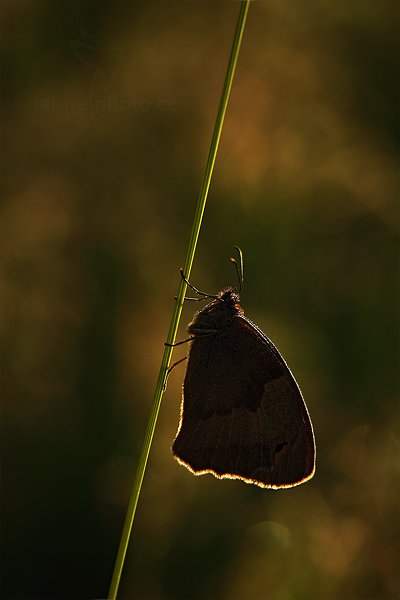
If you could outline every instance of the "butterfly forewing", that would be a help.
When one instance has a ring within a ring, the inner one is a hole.
[[[305,481],[313,475],[315,466],[315,448],[313,432],[308,412],[297,384],[285,362],[276,348],[260,329],[243,316],[236,315],[215,334],[195,335],[190,345],[187,368],[184,382],[180,424],[172,449],[177,459],[196,474],[209,472],[219,477],[237,478],[265,487],[289,487]]]

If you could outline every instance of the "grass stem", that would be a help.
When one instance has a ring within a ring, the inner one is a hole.
[[[242,0],[240,4],[240,8],[230,56],[215,123],[203,180],[198,199],[185,262],[183,270],[186,278],[190,277],[191,271],[214,166],[235,70],[249,6],[251,0]],[[142,448],[138,466],[128,506],[113,574],[108,596],[109,600],[116,600],[132,527],[157,420],[173,350],[172,346],[166,344],[164,351],[154,395],[153,403]],[[176,301],[167,338],[167,344],[174,344],[178,328],[187,286],[186,282],[180,278]]]

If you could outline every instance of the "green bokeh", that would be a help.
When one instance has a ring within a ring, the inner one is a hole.
[[[398,597],[398,344],[398,4],[388,0],[272,1],[252,3],[191,280],[211,293],[236,280],[228,259],[235,243],[245,251],[245,282],[242,299],[246,314],[266,332],[282,351],[300,383],[312,417],[317,441],[317,473],[308,484],[286,491],[267,491],[236,482],[194,477],[174,461],[169,449],[177,428],[183,365],[172,372],[162,406],[123,577],[121,597],[129,599],[318,600],[393,599]],[[205,162],[238,10],[235,2],[3,2],[3,162],[1,219],[2,505],[2,598],[103,598],[107,594],[129,494],[144,433]],[[184,308],[183,322],[191,320],[193,305]],[[186,351],[177,348],[176,361]]]

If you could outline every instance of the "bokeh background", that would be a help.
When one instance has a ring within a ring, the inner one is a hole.
[[[251,5],[192,277],[194,284],[212,292],[237,281],[228,259],[237,243],[245,252],[245,285],[241,299],[247,314],[276,342],[298,379],[310,410],[317,439],[317,473],[309,483],[287,491],[267,491],[235,481],[218,481],[211,476],[196,478],[174,461],[169,449],[177,428],[184,364],[173,370],[163,401],[121,585],[121,599],[319,600],[390,599],[399,598],[398,511],[399,416],[398,411],[398,176],[398,2],[388,0],[270,0]],[[237,2],[51,2],[10,0],[3,3],[3,136],[1,228],[2,498],[2,598],[24,599],[104,598],[107,594],[131,486],[133,481],[186,249],[239,7]],[[179,338],[193,313],[193,304],[185,306]],[[175,349],[174,361],[185,355],[183,347]]]

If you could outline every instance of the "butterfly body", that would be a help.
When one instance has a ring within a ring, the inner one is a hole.
[[[191,336],[187,368],[184,381],[180,423],[172,450],[178,461],[196,474],[210,473],[220,478],[235,478],[267,488],[291,487],[311,478],[315,469],[315,447],[313,430],[307,409],[296,381],[278,350],[264,333],[244,315],[238,292],[233,288],[224,288],[214,300],[196,314],[188,329]]]

